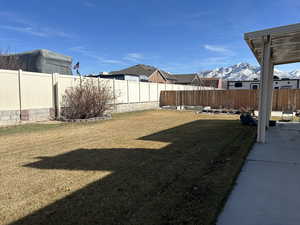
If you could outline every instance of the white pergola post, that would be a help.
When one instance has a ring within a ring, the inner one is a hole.
[[[273,88],[273,75],[274,65],[278,65],[292,63],[300,62],[300,23],[289,25],[251,32],[245,33],[244,38],[255,57],[262,67],[260,92],[258,130],[257,141],[264,144],[266,141],[266,128],[269,127],[269,121],[271,117]]]
[[[268,79],[268,84],[267,91],[268,89],[267,104],[267,128],[269,128],[269,122],[271,118],[272,109],[273,97],[273,78],[274,66],[272,62],[272,60],[269,65],[270,66],[269,70]]]
[[[262,67],[261,76],[260,83],[261,81],[260,90],[259,112],[258,127],[258,129],[257,142],[261,143],[265,143],[266,137],[266,131],[267,123],[270,123],[266,120],[269,118],[268,114],[271,107],[269,106],[270,102],[270,80],[273,79],[273,75],[271,76],[270,77],[272,70],[273,65],[271,61],[271,48],[270,37],[269,35],[267,36],[263,36],[263,50]]]

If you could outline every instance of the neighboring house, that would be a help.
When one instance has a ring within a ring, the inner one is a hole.
[[[227,84],[227,89],[233,90],[238,89],[259,89],[260,87],[260,81],[258,80],[253,80],[249,81],[228,81]],[[300,88],[299,84],[299,79],[287,79],[282,78],[284,79],[274,79],[273,84],[273,88],[276,89],[282,89],[286,88],[293,89]]]
[[[201,81],[201,85],[203,86],[217,88],[221,89],[225,89],[227,88],[226,85],[226,81],[222,80],[224,79],[218,78],[204,78],[200,76],[199,77]]]
[[[155,67],[142,64],[137,64],[139,65],[132,66],[122,70],[110,72],[108,75],[100,74],[99,77],[104,78],[116,79],[127,80],[137,80],[136,76],[138,76],[140,81],[145,81],[159,83],[179,84],[183,85],[206,86],[206,87],[223,88],[225,87],[223,80],[218,78],[204,78],[200,77],[197,73],[185,74],[171,74],[164,71]]]
[[[57,73],[69,75],[72,75],[72,57],[67,56],[44,49],[39,49],[41,50],[36,50],[28,52],[21,53],[15,54],[6,54],[0,55],[0,69],[5,69],[16,70],[21,69],[25,71],[31,72],[50,73]]]
[[[114,75],[116,79],[122,75],[124,76],[124,80],[125,79],[127,74],[131,76],[135,75],[139,76],[140,81],[146,81],[158,83],[174,83],[175,81],[171,76],[170,74],[164,71],[151,66],[140,64],[133,66],[122,70],[109,72],[109,75],[103,75],[103,77],[106,76],[111,76],[112,79]]]
[[[176,79],[175,83],[178,84],[189,85],[193,85],[209,87],[217,88],[221,89],[225,87],[224,82],[222,79],[218,78],[204,78],[200,76],[196,73],[192,73],[194,74],[174,74],[170,76],[175,79]]]
[[[117,74],[111,75],[109,74],[105,75],[101,74],[99,75],[88,75],[91,77],[98,77],[108,79],[124,80],[133,81],[139,81],[148,82],[148,77],[144,76],[135,75],[129,74]]]
[[[202,86],[201,85],[201,81],[199,77],[196,73],[192,74],[174,74],[170,75],[172,79],[173,78],[175,80],[175,84],[190,85]]]

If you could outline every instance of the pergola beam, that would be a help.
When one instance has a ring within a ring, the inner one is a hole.
[[[255,39],[259,38],[263,36],[270,35],[276,35],[289,34],[296,33],[300,31],[300,23],[296,23],[298,24],[295,24],[284,26],[268,29],[258,31],[254,32],[245,33],[244,37],[245,37],[246,41],[248,39]]]

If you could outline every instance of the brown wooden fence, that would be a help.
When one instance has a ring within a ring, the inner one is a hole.
[[[210,106],[217,109],[221,108],[230,109],[241,109],[242,107],[255,110],[258,109],[258,103],[259,91],[255,90],[202,90],[198,91],[161,91],[160,100],[160,106],[164,106],[168,105],[175,106],[183,105],[198,106]],[[278,90],[274,90],[273,95],[273,110],[283,111],[286,110],[300,110],[300,89],[282,89]]]

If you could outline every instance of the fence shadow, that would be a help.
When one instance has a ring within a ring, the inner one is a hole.
[[[195,196],[193,187],[201,185],[201,178],[205,172],[205,168],[220,151],[220,147],[224,145],[224,134],[232,136],[231,140],[241,127],[236,121],[210,120],[199,120],[140,138],[138,139],[146,141],[151,140],[171,143],[164,148],[157,150],[142,148],[87,149],[77,149],[51,157],[38,157],[39,161],[28,164],[23,166],[39,169],[101,171],[111,171],[111,174],[86,186],[75,192],[11,224],[12,225],[30,224],[35,225],[41,224],[45,225],[52,224],[78,224],[82,225],[101,224],[105,225],[114,224],[182,224],[183,220],[181,217],[188,218],[192,221],[196,221],[199,214],[198,203],[203,200],[200,192]]]

